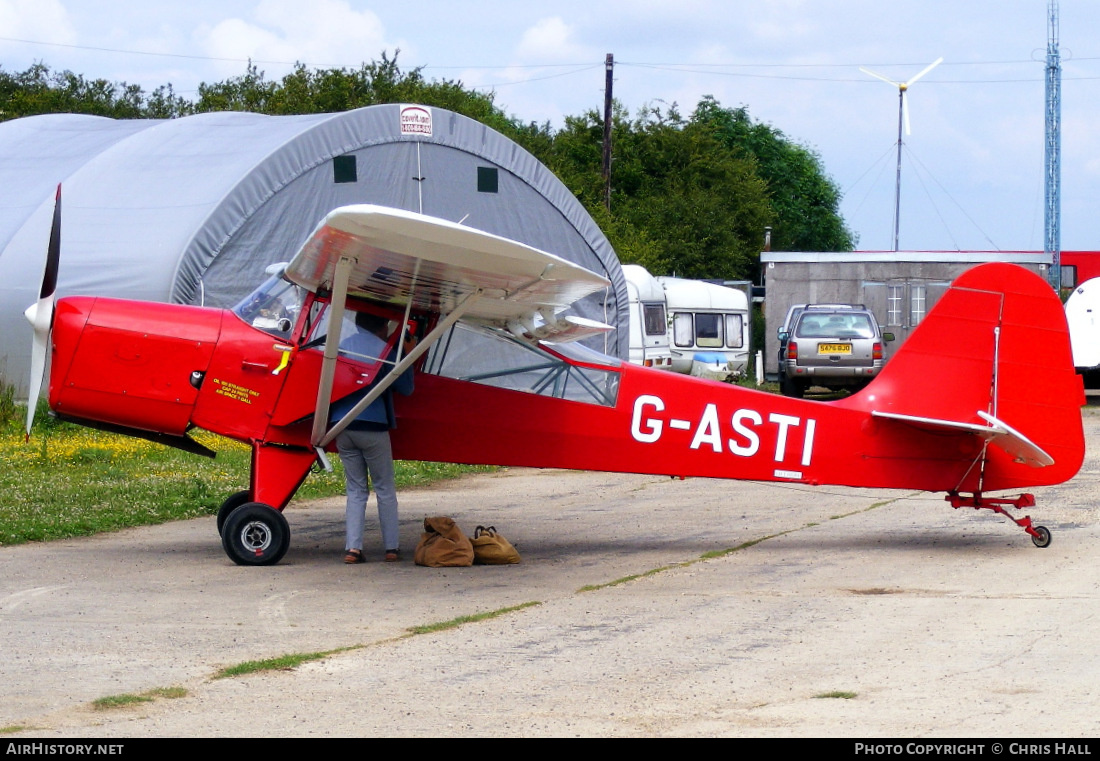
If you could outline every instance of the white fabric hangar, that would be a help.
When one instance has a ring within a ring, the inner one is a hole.
[[[328,210],[351,203],[371,203],[429,214],[517,240],[565,258],[606,276],[613,287],[574,306],[576,313],[617,326],[596,348],[626,358],[628,326],[626,285],[616,255],[602,232],[568,189],[530,153],[491,128],[454,112],[422,106],[387,104],[334,114],[273,116],[236,112],[208,113],[170,120],[119,120],[72,114],[34,116],[0,123],[0,377],[24,394],[29,370],[30,328],[21,312],[38,298],[56,186],[62,185],[62,232],[58,295],[95,295],[229,307],[263,280],[266,265],[289,259]]]

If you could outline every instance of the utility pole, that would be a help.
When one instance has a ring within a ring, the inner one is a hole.
[[[1057,0],[1048,0],[1048,41],[1046,61],[1046,84],[1045,88],[1046,104],[1045,137],[1045,234],[1044,253],[1050,257],[1051,265],[1049,276],[1050,283],[1057,290],[1061,288],[1060,241],[1060,150],[1061,136],[1060,131],[1061,109],[1060,91],[1061,73],[1059,47],[1059,16]]]
[[[611,170],[612,148],[612,102],[613,72],[614,62],[612,53],[607,53],[605,61],[605,71],[604,124],[602,155],[602,170],[604,182],[605,207],[610,213],[611,201]]]

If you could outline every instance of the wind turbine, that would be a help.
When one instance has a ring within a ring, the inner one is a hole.
[[[906,94],[909,88],[943,61],[942,56],[905,82],[897,82],[860,66],[860,71],[898,88],[899,94],[899,108],[895,205],[894,251],[899,251],[900,205],[901,169],[903,138],[902,132],[903,124],[905,136],[911,134]]]

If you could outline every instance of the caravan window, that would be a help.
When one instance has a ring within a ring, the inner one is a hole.
[[[696,327],[696,344],[702,348],[721,348],[724,342],[723,337],[723,325],[722,314],[698,313],[695,315]]]
[[[644,331],[648,335],[664,335],[667,331],[667,322],[665,308],[664,304],[643,304]]]
[[[739,314],[725,314],[726,332],[726,346],[729,348],[741,348],[743,344],[743,316]]]
[[[707,348],[741,348],[743,344],[743,314],[725,314],[678,312],[673,314],[673,342],[678,347],[688,348],[692,347]]]
[[[694,336],[693,315],[690,313],[675,313],[673,317],[673,339],[676,346],[681,347],[690,347],[694,345]]]

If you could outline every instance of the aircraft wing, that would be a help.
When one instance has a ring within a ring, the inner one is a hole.
[[[315,293],[327,291],[332,300],[331,323],[340,324],[347,297],[365,298],[405,308],[406,318],[413,307],[443,316],[429,334],[405,357],[399,357],[392,371],[335,424],[327,426],[339,336],[331,332],[326,342],[311,440],[319,452],[460,318],[487,323],[528,339],[575,340],[612,327],[579,317],[557,318],[555,313],[587,295],[610,286],[608,279],[566,260],[518,242],[441,219],[392,208],[369,205],[355,205],[336,208],[324,218],[284,272],[287,279]]]
[[[337,263],[343,258],[353,260],[346,295],[417,308],[446,314],[471,293],[480,290],[479,297],[467,307],[463,318],[485,321],[504,328],[509,322],[531,318],[536,312],[557,311],[587,295],[610,286],[608,279],[569,261],[518,242],[441,219],[402,210],[372,205],[354,205],[338,208],[327,215],[288,266],[285,277],[312,291],[333,290]]]

